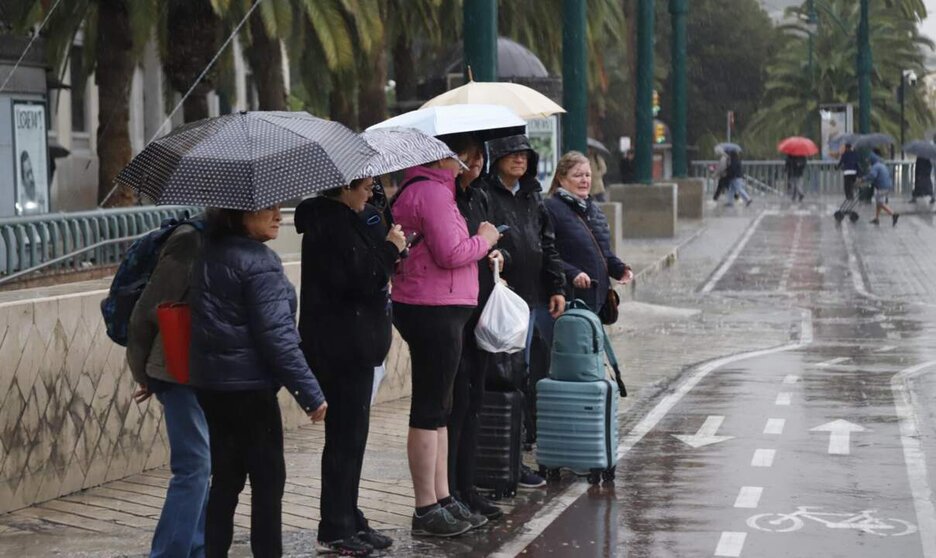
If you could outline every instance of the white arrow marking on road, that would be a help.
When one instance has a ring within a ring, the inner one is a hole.
[[[863,432],[867,430],[860,425],[852,423],[848,421],[839,419],[813,428],[810,431],[826,432],[830,432],[830,437],[828,449],[828,454],[845,455],[850,454],[850,436],[851,432]]]
[[[816,368],[822,368],[850,360],[850,357],[839,357],[820,363],[816,364]]]
[[[725,418],[724,416],[708,416],[695,435],[672,435],[693,448],[697,448],[731,439],[735,436],[717,436],[716,433],[721,426]]]

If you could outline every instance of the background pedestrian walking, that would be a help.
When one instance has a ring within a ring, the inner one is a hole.
[[[787,155],[785,162],[785,171],[786,169],[789,188],[792,194],[792,201],[797,201],[802,202],[804,198],[803,184],[804,180],[804,175],[806,167],[806,157],[794,155]]]

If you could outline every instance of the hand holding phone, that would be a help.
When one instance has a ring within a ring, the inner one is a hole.
[[[502,235],[510,230],[510,226],[508,225],[501,225],[496,227],[496,229],[498,233],[502,234]]]

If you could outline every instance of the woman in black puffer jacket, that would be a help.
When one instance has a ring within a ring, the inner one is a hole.
[[[588,159],[579,152],[572,151],[565,154],[559,161],[550,191],[550,196],[545,202],[555,233],[556,242],[566,279],[566,291],[569,299],[581,299],[596,313],[600,312],[611,286],[610,277],[627,284],[633,276],[632,270],[611,251],[609,227],[602,211],[588,196],[591,182],[591,173]]]
[[[208,422],[211,451],[212,475],[205,525],[205,549],[207,558],[227,556],[232,539],[234,511],[248,475],[251,483],[251,546],[254,556],[279,557],[282,553],[281,528],[281,504],[285,482],[282,424],[277,395],[280,386],[285,386],[314,422],[324,419],[328,404],[303,355],[295,322],[297,304],[295,290],[286,277],[279,257],[263,243],[277,237],[281,220],[279,206],[254,212],[219,209],[208,210],[208,237],[201,260],[194,269],[192,302],[191,377]]]

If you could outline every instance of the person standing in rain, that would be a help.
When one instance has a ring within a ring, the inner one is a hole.
[[[729,163],[730,160],[727,152],[725,152],[720,146],[716,146],[716,153],[719,157],[718,162],[712,172],[716,182],[716,188],[712,199],[717,202],[720,197],[728,187],[729,180],[727,175]]]
[[[730,207],[734,205],[734,196],[740,197],[745,202],[745,206],[749,206],[753,201],[744,187],[744,177],[740,154],[737,150],[732,150],[728,152],[728,165],[726,175],[729,182],[729,195],[732,197],[726,205]]]
[[[325,420],[325,443],[322,455],[321,511],[317,537],[321,551],[351,556],[367,556],[373,549],[381,550],[390,547],[393,540],[371,528],[357,502],[368,431],[375,367],[383,362],[391,343],[391,311],[386,287],[406,242],[400,226],[392,226],[383,238],[378,238],[360,216],[372,195],[375,180],[365,177],[346,186],[325,191],[320,196],[303,201],[296,209],[295,220],[297,230],[302,236],[301,308],[299,330],[306,359],[316,374],[329,405],[329,412]]]
[[[853,148],[852,144],[846,142],[844,149],[836,166],[843,171],[845,197],[848,201],[854,199],[855,191],[855,185],[860,168],[860,156]]]
[[[872,164],[868,174],[864,179],[874,188],[875,212],[875,216],[871,223],[877,225],[879,224],[879,216],[882,211],[892,217],[892,225],[896,227],[900,214],[893,211],[886,203],[886,199],[893,188],[893,182],[889,171],[882,161],[880,154],[876,149],[871,157]]]
[[[549,347],[552,342],[553,321],[565,310],[565,280],[561,258],[556,247],[554,232],[541,193],[541,185],[536,177],[538,157],[525,135],[513,135],[488,141],[487,146],[490,162],[490,172],[482,178],[484,187],[491,199],[492,212],[496,223],[509,226],[510,230],[500,244],[510,255],[510,264],[503,275],[507,282],[527,303],[531,311],[525,355],[527,367],[527,403],[525,407],[526,443],[535,442],[535,394],[535,382],[546,374],[546,370],[532,370],[530,364],[534,329]],[[518,485],[523,488],[545,487],[546,481],[524,465]]]
[[[412,393],[407,444],[407,452],[415,496],[415,508],[410,531],[417,536],[455,536],[487,523],[487,518],[471,511],[450,494],[448,462],[448,424],[453,402],[453,388],[461,357],[465,327],[478,303],[478,261],[486,257],[501,236],[490,222],[481,222],[475,235],[470,234],[455,200],[456,178],[464,164],[459,159],[447,158],[405,170],[403,182],[392,205],[393,218],[407,234],[415,235],[407,258],[400,263],[392,280],[393,322],[411,350]]]
[[[792,201],[798,201],[802,202],[804,198],[803,185],[804,180],[803,176],[806,168],[806,158],[802,156],[787,155],[785,165],[789,187],[792,192]]]
[[[605,159],[599,151],[590,147],[588,149],[588,161],[590,165],[592,178],[591,185],[590,196],[594,201],[602,202],[606,202],[606,190],[603,177],[607,172],[607,165]]]
[[[929,196],[931,204],[936,203],[936,197],[934,193],[932,177],[933,166],[931,160],[922,156],[918,156],[915,161],[914,180],[914,186],[910,203],[916,203],[916,198]]]

